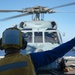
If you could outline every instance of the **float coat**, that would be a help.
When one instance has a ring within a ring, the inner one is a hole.
[[[5,57],[5,58],[0,60],[0,75],[35,75],[34,71],[35,73],[34,68],[34,67],[32,63],[31,59],[29,55],[25,56],[24,56],[20,54],[16,53],[14,54],[10,54],[6,56]]]

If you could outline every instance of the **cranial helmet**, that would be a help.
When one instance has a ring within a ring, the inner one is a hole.
[[[1,39],[0,40],[0,49],[14,48],[21,49],[25,49],[27,45],[27,41],[23,38],[23,33],[17,28],[12,27],[14,28],[9,28],[4,31]]]

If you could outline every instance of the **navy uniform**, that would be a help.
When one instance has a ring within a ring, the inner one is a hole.
[[[6,55],[5,58],[1,59],[0,62],[0,75],[35,75],[35,71],[37,71],[37,69],[41,67],[49,64],[55,61],[56,59],[61,57],[69,51],[75,46],[75,38],[73,38],[73,39],[57,47],[52,50],[49,50],[44,52],[32,53],[28,55],[22,55],[19,53],[15,53]],[[10,42],[5,41],[2,45],[2,47],[7,48],[8,47],[12,47],[10,46],[14,47],[16,46],[15,45],[9,45],[7,44],[12,43],[8,40]],[[7,37],[3,39],[5,40],[7,38],[8,38],[7,34],[6,36],[3,37]],[[16,47],[18,47],[22,45],[20,44],[17,46]],[[9,34],[11,31],[10,29],[10,31]],[[10,36],[9,39],[11,38]],[[11,35],[10,33],[9,35]],[[14,41],[13,43],[15,43]]]

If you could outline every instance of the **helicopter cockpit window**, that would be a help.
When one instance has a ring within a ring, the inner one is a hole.
[[[34,41],[35,43],[39,43],[43,42],[43,37],[42,32],[34,32]]]
[[[32,42],[32,32],[28,32],[24,33],[25,37],[24,37],[27,41],[28,42]]]
[[[55,32],[45,32],[45,42],[50,43],[48,42],[53,43],[59,43],[57,33]]]

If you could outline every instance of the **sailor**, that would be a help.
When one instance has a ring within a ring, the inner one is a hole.
[[[43,52],[32,53],[25,55],[20,54],[20,50],[23,49],[21,50],[25,50],[25,49],[27,46],[27,42],[23,37],[23,35],[21,31],[17,28],[13,27],[14,28],[9,28],[4,31],[2,37],[0,41],[0,46],[1,46],[0,48],[5,51],[5,56],[4,58],[0,60],[0,75],[35,75],[35,71],[40,67],[47,65],[53,62],[57,59],[61,57],[69,51],[75,46],[75,38],[74,38],[67,42],[62,44],[61,45],[57,47],[52,50],[50,50]]]

